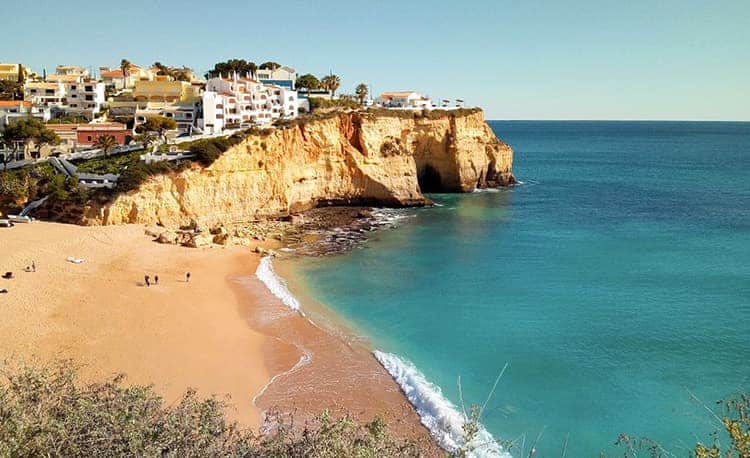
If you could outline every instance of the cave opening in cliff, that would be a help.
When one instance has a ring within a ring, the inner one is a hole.
[[[442,191],[442,182],[440,174],[435,168],[428,164],[420,169],[418,173],[418,183],[420,188],[423,193],[439,192]]]

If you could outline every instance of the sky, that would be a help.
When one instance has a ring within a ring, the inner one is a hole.
[[[45,67],[50,73],[58,63],[90,67],[117,66],[123,57],[143,66],[159,61],[168,65],[191,67],[202,74],[217,62],[236,57],[261,63],[270,60],[292,66],[302,73],[325,74],[332,72],[342,77],[342,91],[350,93],[358,83],[367,83],[375,94],[388,90],[416,90],[437,99],[464,99],[468,105],[483,106],[488,119],[563,119],[750,120],[750,0],[577,0],[460,1],[384,0],[279,1],[223,0],[213,1],[133,0],[111,1],[5,0],[2,9],[3,18],[0,62],[21,62],[40,73]]]

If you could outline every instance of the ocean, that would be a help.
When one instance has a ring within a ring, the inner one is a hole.
[[[488,433],[512,443],[511,455],[525,457],[536,442],[537,456],[560,456],[564,447],[568,457],[618,456],[615,443],[620,433],[649,438],[677,456],[686,456],[698,439],[710,440],[709,433],[721,427],[702,404],[718,409],[714,401],[750,387],[750,123],[669,122],[489,122],[495,133],[515,149],[514,172],[523,185],[462,195],[434,194],[435,207],[393,211],[398,227],[376,232],[363,247],[342,255],[295,260],[292,268],[309,294],[352,325],[369,342],[381,362],[393,374],[436,437],[448,447],[460,444],[461,397],[467,405],[484,403],[501,369],[506,369],[484,411],[482,422]]]

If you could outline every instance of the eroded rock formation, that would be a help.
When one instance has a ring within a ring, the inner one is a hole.
[[[498,140],[485,121],[481,110],[419,112],[358,112],[340,113],[321,119],[302,122],[264,134],[252,135],[227,151],[209,167],[195,166],[179,173],[153,177],[136,191],[120,195],[105,204],[92,204],[84,208],[80,218],[80,224],[99,225],[134,223],[159,224],[169,228],[197,223],[208,228],[220,223],[233,223],[279,216],[327,204],[355,204],[390,206],[418,206],[428,202],[421,192],[469,192],[477,187],[500,186],[512,183],[512,149]]]

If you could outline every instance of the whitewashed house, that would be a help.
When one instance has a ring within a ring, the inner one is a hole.
[[[414,91],[396,91],[394,92],[384,92],[376,99],[375,104],[387,108],[406,108],[415,109],[430,108],[432,105],[430,98]]]
[[[203,119],[199,124],[206,133],[217,133],[228,127],[241,127],[253,125],[267,125],[278,119],[291,119],[296,117],[298,113],[298,103],[296,91],[279,85],[265,84],[248,77],[240,77],[236,74],[229,78],[218,77],[209,79],[206,84],[206,89],[203,95]]]

